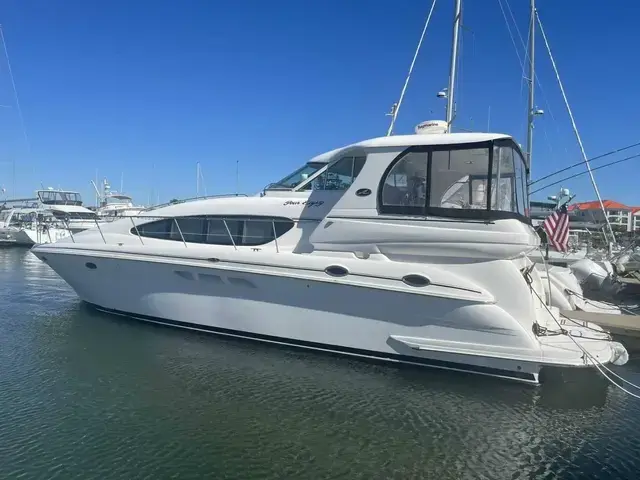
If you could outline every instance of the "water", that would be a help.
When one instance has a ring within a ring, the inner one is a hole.
[[[640,469],[640,402],[611,387],[574,391],[532,387],[486,378],[429,370],[410,370],[232,340],[141,323],[94,312],[82,304],[64,282],[25,249],[0,249],[0,479],[169,479],[173,478],[252,479],[418,479],[639,478]],[[627,378],[640,384],[640,363],[632,363],[618,370]]]

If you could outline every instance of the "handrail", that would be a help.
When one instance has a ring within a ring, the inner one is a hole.
[[[143,246],[144,244],[142,238],[135,222],[134,222],[132,217],[130,217],[131,221],[132,224],[140,241]]]
[[[71,229],[68,224],[68,222],[65,218],[64,223],[69,233],[73,243],[76,243],[74,238],[73,233]]]
[[[277,238],[300,223],[312,220],[296,220],[285,217],[268,217],[238,214],[224,215],[207,214],[182,216],[170,215],[154,215],[147,212],[110,219],[92,218],[94,219],[78,218],[82,222],[74,224],[73,211],[63,218],[49,219],[35,218],[36,225],[45,225],[51,228],[61,228],[67,230],[73,243],[77,243],[74,232],[96,228],[104,245],[109,244],[109,236],[103,228],[107,222],[129,219],[131,226],[128,230],[121,231],[120,235],[129,233],[135,235],[143,246],[145,245],[144,237],[164,240],[179,241],[186,249],[193,245],[231,245],[236,252],[241,247],[251,247],[251,251],[260,251],[264,248],[275,248],[276,253],[281,253],[281,245]],[[159,221],[169,221],[145,232],[144,226]],[[284,229],[276,226],[278,222],[286,225]],[[255,224],[266,222],[264,226]],[[119,245],[123,245],[116,239]]]
[[[181,230],[178,222],[176,218],[174,216],[173,220],[180,235],[180,237],[185,247],[186,248],[187,248],[187,244]],[[138,233],[139,236],[139,232],[136,227],[136,230]]]
[[[99,219],[95,218],[95,222],[101,236],[105,244],[106,244],[106,240],[98,222],[98,220]]]
[[[226,230],[228,234],[234,248],[234,250],[237,250],[237,246],[228,226],[226,219],[223,219],[223,222]]]
[[[278,237],[275,225],[275,221],[272,219],[271,223],[272,225],[272,229],[275,245],[276,249],[276,253],[279,253],[279,248],[277,238]]]
[[[233,194],[221,194],[205,196],[193,197],[185,199],[177,199],[177,201],[172,201],[160,204],[145,208],[140,212],[146,212],[154,210],[163,207],[180,204],[192,202],[200,200],[204,200],[216,198],[237,197],[247,197],[250,195],[244,194],[235,193]]]

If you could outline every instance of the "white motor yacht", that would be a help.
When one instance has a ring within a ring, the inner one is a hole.
[[[57,220],[51,212],[41,209],[36,205],[29,207],[15,207],[0,212],[0,242],[6,244],[29,246],[42,243],[51,243],[56,241],[69,235],[68,229]]]
[[[112,191],[108,181],[104,178],[102,193],[98,190],[96,185],[92,182],[100,199],[100,204],[96,212],[101,220],[112,220],[121,217],[135,216],[142,212],[147,207],[137,206],[133,203],[132,197],[121,192]]]
[[[33,203],[27,206],[18,206],[0,211],[0,242],[8,244],[31,246],[43,243],[52,243],[70,235],[96,226],[99,222],[97,214],[82,206],[82,201],[78,193],[50,188],[36,191],[37,196]]]
[[[597,325],[564,323],[557,308],[547,305],[542,277],[528,256],[541,242],[526,215],[526,164],[519,146],[508,135],[487,133],[442,133],[442,128],[417,134],[375,138],[324,153],[254,197],[233,196],[179,203],[151,210],[74,235],[52,244],[35,246],[31,251],[55,270],[83,300],[101,310],[161,324],[274,343],[374,359],[464,371],[534,383],[543,380],[545,372],[561,368],[593,370],[594,363],[625,363],[627,351]]]
[[[64,224],[70,232],[75,233],[88,229],[97,227],[98,221],[98,215],[84,206],[80,195],[78,192],[49,188],[36,191],[36,194],[42,209],[51,212],[54,217]]]

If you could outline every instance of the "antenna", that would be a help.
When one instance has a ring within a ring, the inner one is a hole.
[[[149,196],[149,200],[150,206],[154,196],[155,191],[154,193],[153,183],[152,184],[150,190]],[[153,182],[153,181],[155,174],[155,163],[153,163],[152,166],[152,170],[151,181]]]
[[[200,164],[198,161],[196,164],[196,198],[199,198],[200,184]]]
[[[204,194],[205,198],[207,195],[207,191],[201,167],[200,162],[197,162],[196,167],[196,198],[199,198],[200,194],[200,188],[201,184],[204,191]]]
[[[236,195],[240,194],[239,193],[239,161],[237,158],[236,163]]]

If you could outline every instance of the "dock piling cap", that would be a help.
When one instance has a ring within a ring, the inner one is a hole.
[[[447,133],[447,122],[442,120],[428,120],[422,122],[415,127],[415,134],[438,134]]]

